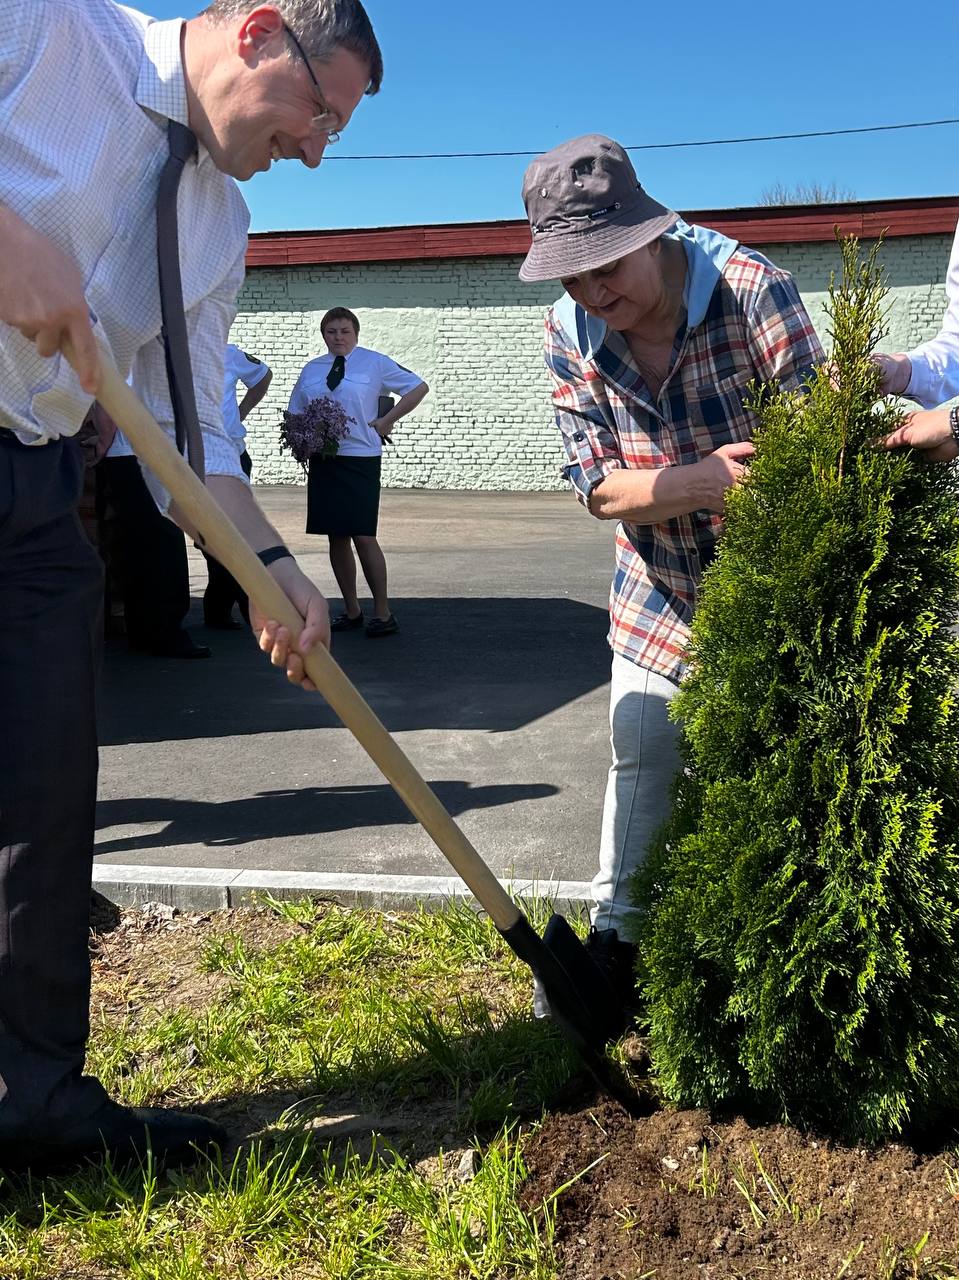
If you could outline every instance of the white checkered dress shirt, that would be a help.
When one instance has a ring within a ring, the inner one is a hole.
[[[187,124],[187,102],[180,52],[181,19],[162,22],[104,0],[0,0],[0,202],[58,245],[79,266],[97,333],[159,421],[173,434],[172,415],[163,348],[156,257],[155,199],[160,172],[167,157],[166,126],[170,117]],[[207,473],[243,476],[236,448],[222,427],[223,356],[243,276],[249,214],[235,181],[218,171],[202,144],[197,160],[188,163],[179,187],[178,218],[183,288],[199,418],[203,429]],[[64,357],[41,358],[32,343],[0,321],[0,426],[12,428],[25,444],[40,443],[77,433],[91,402]]]

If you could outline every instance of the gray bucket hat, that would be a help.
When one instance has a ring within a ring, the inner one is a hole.
[[[567,141],[534,160],[527,168],[523,184],[523,197],[530,223],[533,243],[518,273],[525,282],[557,279],[597,268],[653,241],[676,223],[678,215],[650,197],[640,185],[628,155],[620,145],[604,135],[590,134]]]

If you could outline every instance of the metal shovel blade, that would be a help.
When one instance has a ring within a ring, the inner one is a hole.
[[[543,987],[549,1003],[551,1014],[601,1088],[634,1116],[645,1114],[647,1110],[634,1092],[614,1078],[611,1065],[603,1053],[607,1044],[620,1038],[628,1028],[626,1013],[604,971],[599,967],[563,916],[553,913],[540,939],[524,915],[512,927],[498,930],[514,953],[528,965]]]

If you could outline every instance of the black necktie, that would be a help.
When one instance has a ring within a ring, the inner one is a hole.
[[[183,300],[177,226],[177,191],[185,164],[197,151],[197,138],[190,128],[170,119],[167,132],[170,153],[161,173],[157,198],[157,254],[162,323],[162,333],[177,443],[182,454],[186,445],[190,465],[200,479],[204,480],[204,461],[202,437],[198,419]]]
[[[330,390],[335,389],[343,379],[345,375],[345,356],[339,355],[334,358],[333,363],[327,378],[327,385]]]

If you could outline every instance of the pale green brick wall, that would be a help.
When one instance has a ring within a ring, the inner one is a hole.
[[[385,352],[426,378],[432,392],[417,411],[401,423],[383,461],[386,486],[462,489],[539,490],[562,487],[558,471],[562,458],[549,405],[549,386],[542,359],[542,319],[559,286],[522,286],[517,277],[519,257],[254,269],[249,271],[231,340],[269,362],[275,373],[269,394],[249,421],[249,448],[255,464],[254,478],[261,483],[295,483],[304,479],[299,467],[278,446],[278,424],[296,378],[307,359],[324,350],[319,333],[319,319],[329,307],[346,304],[360,316],[362,344]],[[936,333],[947,303],[943,286],[952,236],[896,237],[882,252],[890,286],[889,350],[905,349]],[[821,335],[826,339],[824,305],[830,272],[838,269],[838,253],[833,243],[768,245],[765,254],[794,275]]]

